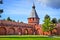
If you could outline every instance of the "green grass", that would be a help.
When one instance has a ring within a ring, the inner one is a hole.
[[[0,40],[60,40],[60,37],[56,36],[58,37],[54,36],[52,37],[39,35],[0,35]]]

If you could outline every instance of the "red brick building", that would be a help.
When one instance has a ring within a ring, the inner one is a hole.
[[[33,3],[32,10],[32,11],[29,17],[28,18],[28,25],[27,23],[19,22],[14,22],[8,21],[0,20],[0,35],[50,35],[52,33],[48,32],[43,32],[41,25],[40,23],[39,25],[39,22],[40,18],[39,18],[35,9],[35,5]],[[57,27],[51,32],[54,34],[60,34],[60,30],[59,32],[60,29],[60,26],[58,24]],[[58,29],[58,30],[57,31],[57,29]]]

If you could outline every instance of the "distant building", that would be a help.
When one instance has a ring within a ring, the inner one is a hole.
[[[4,21],[4,20],[0,20],[0,35],[51,35],[51,33],[50,32],[43,32],[41,24],[39,24],[39,20],[41,19],[38,17],[36,10],[35,10],[35,5],[33,4],[33,6],[32,6],[32,11],[29,17],[28,17],[28,24],[27,23],[23,23],[23,22],[11,22],[11,21]],[[55,35],[55,34],[59,34],[60,35],[60,31],[59,30],[60,30],[60,26],[58,26],[59,24],[57,25],[58,27],[54,29],[52,32]],[[57,29],[58,29],[58,32]],[[59,28],[59,29],[58,29]]]

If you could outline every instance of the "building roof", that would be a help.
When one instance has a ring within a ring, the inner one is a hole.
[[[35,9],[35,6],[33,2],[32,11],[29,17],[27,18],[39,18]]]

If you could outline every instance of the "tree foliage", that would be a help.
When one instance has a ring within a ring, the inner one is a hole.
[[[58,19],[58,23],[60,23],[60,19]]]
[[[50,25],[51,27],[51,22],[49,18],[47,19],[45,19],[43,24],[42,25],[43,31],[49,31],[51,29]]]
[[[11,20],[14,22],[15,22],[15,20]]]
[[[7,19],[3,19],[5,20],[15,22],[15,20],[12,20],[9,16]]]
[[[0,14],[3,13],[3,9],[0,9]]]
[[[57,19],[55,18],[53,18],[52,21],[52,23],[56,24],[57,23]]]
[[[0,18],[1,16],[1,15],[3,11],[3,10],[0,9]]]
[[[47,14],[44,18],[44,22],[43,20],[44,24],[43,22],[42,27],[43,31],[50,31],[52,33],[53,28],[54,30],[55,25],[51,22],[49,14],[47,17]]]
[[[3,11],[4,10],[0,9],[0,17],[1,19],[1,15]],[[0,4],[4,3],[2,1],[2,0],[0,0]]]
[[[0,4],[4,3],[2,1],[2,0],[0,0]]]
[[[44,18],[45,19],[49,19],[50,21],[50,17],[47,13]]]
[[[9,16],[7,19],[8,21],[12,21],[12,18],[11,20]]]

